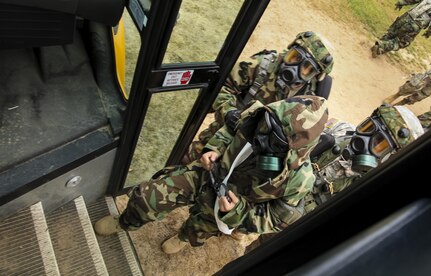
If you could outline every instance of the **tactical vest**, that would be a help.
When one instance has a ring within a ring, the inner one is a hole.
[[[428,27],[431,21],[431,16],[430,18],[431,10],[431,0],[423,0],[422,2],[408,11],[409,14],[412,18],[414,20],[418,23],[421,28],[425,28]]]

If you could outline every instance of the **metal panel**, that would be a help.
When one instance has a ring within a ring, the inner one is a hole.
[[[38,202],[41,201],[46,212],[53,210],[81,195],[83,195],[85,201],[89,204],[96,201],[100,197],[104,196],[107,189],[109,177],[111,172],[116,151],[116,149],[102,155],[64,174],[24,195],[0,207],[0,220],[14,213],[19,210]]]

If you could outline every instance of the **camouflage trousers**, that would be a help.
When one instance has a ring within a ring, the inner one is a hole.
[[[429,111],[424,113],[418,116],[418,120],[419,119],[421,124],[424,129],[428,129],[431,125],[431,110]]]
[[[386,33],[381,37],[377,43],[379,50],[379,55],[390,51],[396,51],[402,48],[409,46],[422,29],[411,17],[407,12],[397,18],[393,23],[388,29]]]
[[[400,87],[397,96],[402,97],[400,96],[405,96],[405,98],[395,104],[396,105],[402,105],[406,104],[410,105],[420,101],[430,96],[431,94],[431,82],[428,77],[428,82],[425,82],[425,86],[418,87],[413,85],[408,81]]]
[[[211,186],[206,184],[209,180],[209,174],[201,166],[197,161],[187,166],[168,167],[156,173],[150,181],[141,184],[133,189],[129,195],[130,197],[127,207],[120,217],[120,223],[123,229],[128,230],[136,230],[143,225],[149,222],[161,220],[171,211],[179,207],[189,206],[189,217],[183,224],[179,233],[179,238],[184,241],[189,241],[192,246],[198,246],[203,245],[204,241],[210,237],[220,235],[214,216],[214,207],[216,195]]]

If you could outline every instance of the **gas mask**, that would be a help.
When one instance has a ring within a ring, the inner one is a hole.
[[[283,131],[281,123],[276,116],[272,114],[267,110],[262,110],[255,116],[250,117],[249,120],[242,125],[241,130],[246,138],[252,145],[253,151],[257,157],[257,162],[256,166],[261,169],[271,171],[280,171],[283,166],[283,161],[289,149],[288,141]]]
[[[289,148],[286,136],[284,134],[280,123],[275,116],[271,115],[268,111],[265,111],[264,116],[259,122],[252,142],[253,149],[257,156],[257,167],[264,170],[275,171],[279,171],[282,169],[283,161],[283,157],[287,152]]]
[[[276,86],[283,91],[287,88],[290,90],[294,90],[299,88],[309,81],[321,72],[320,67],[310,54],[302,48],[294,44],[284,56],[278,70],[278,74],[276,82]]]
[[[398,148],[388,129],[383,121],[377,116],[373,116],[368,118],[358,125],[352,137],[349,145],[343,150],[342,154],[343,158],[347,160],[352,159],[352,170],[360,173],[364,173],[377,166],[380,161]],[[409,129],[403,128],[398,133],[398,135],[407,137],[409,134]]]

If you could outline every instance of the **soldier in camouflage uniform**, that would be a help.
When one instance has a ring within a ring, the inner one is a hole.
[[[148,182],[143,183],[132,191],[127,207],[120,217],[108,216],[98,221],[95,225],[96,234],[105,235],[113,234],[121,229],[134,230],[149,222],[163,219],[169,212],[178,207],[190,206],[190,216],[182,226],[179,234],[164,242],[162,248],[168,254],[176,253],[189,243],[193,246],[201,246],[207,238],[223,233],[230,234],[233,228],[240,232],[268,233],[281,231],[303,215],[303,199],[311,190],[314,180],[309,154],[317,142],[327,120],[328,114],[325,98],[313,96],[297,96],[292,98],[275,102],[264,106],[258,101],[242,112],[234,135],[223,127],[210,139],[200,160],[195,161],[186,166],[168,167],[158,173]],[[210,175],[209,171],[216,161],[219,166],[217,173],[227,184],[228,194],[218,197],[209,183]]]
[[[313,158],[316,176],[316,180],[313,191],[314,197],[312,201],[316,204],[307,206],[307,211],[311,210],[317,205],[325,201],[330,197],[348,187],[353,182],[367,172],[386,160],[395,152],[410,143],[425,132],[420,122],[413,112],[404,106],[393,106],[385,104],[375,110],[370,117],[366,119],[355,128],[351,124],[344,122],[338,122],[332,125],[329,122],[323,132],[335,137],[335,144],[331,148],[319,155]],[[364,148],[360,148],[361,143]]]
[[[386,98],[383,103],[391,104],[398,98],[403,96],[404,98],[393,105],[404,105],[406,104],[411,105],[424,99],[431,95],[431,70],[422,73],[412,74],[411,78],[402,85],[399,89],[397,93]]]
[[[430,107],[430,111],[428,111],[418,116],[418,118],[420,121],[422,126],[426,131],[430,128],[431,124],[431,109]]]
[[[206,143],[219,128],[226,123],[229,129],[233,129],[241,111],[250,101],[257,100],[264,104],[266,104],[297,95],[317,95],[327,98],[333,80],[327,75],[331,72],[333,65],[333,58],[319,36],[311,31],[299,33],[293,41],[288,45],[287,50],[280,53],[265,50],[254,55],[249,59],[238,62],[233,68],[212,107],[215,114],[215,121],[205,130],[199,134],[199,140],[193,142],[182,163],[188,163],[199,158],[203,147]]]
[[[305,197],[305,213],[310,212],[333,196],[346,188],[368,171],[387,159],[390,155],[394,153],[422,135],[424,131],[418,119],[410,110],[403,106],[398,106],[382,105],[374,111],[370,117],[365,120],[356,127],[349,123],[333,119],[329,119],[325,127],[323,135],[330,135],[335,138],[326,147],[328,149],[314,156],[314,151],[310,160],[312,160],[316,177],[312,192]],[[249,252],[257,247],[262,243],[272,238],[274,234],[262,235],[255,241],[247,247],[245,253]],[[374,148],[368,148],[368,145],[374,145]],[[359,148],[359,144],[364,146],[364,148]],[[358,141],[365,141],[362,143],[358,143]]]
[[[383,102],[389,104],[393,102],[398,98],[404,96],[404,98],[393,105],[411,105],[424,99],[431,95],[431,70],[422,73],[412,74],[411,78],[402,85],[397,93],[386,98]],[[427,129],[431,126],[431,110],[418,116],[419,120],[420,120],[423,127]]]
[[[417,5],[398,17],[383,36],[379,39],[371,49],[373,58],[391,51],[396,51],[400,49],[408,47],[422,29],[427,29],[423,35],[427,38],[431,35],[430,23],[431,21],[431,0],[399,0],[395,5],[397,9],[401,9],[404,6],[416,4]]]

